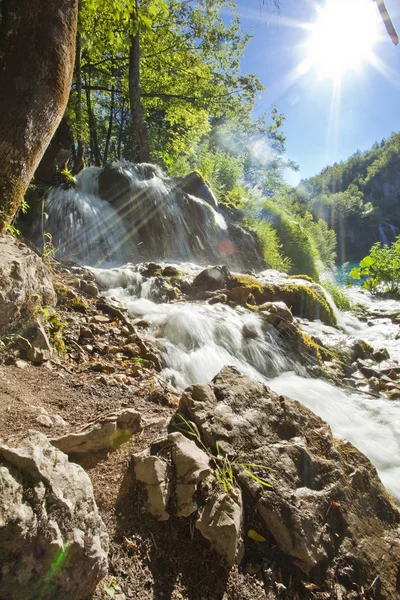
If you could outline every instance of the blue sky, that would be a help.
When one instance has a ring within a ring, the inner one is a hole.
[[[400,44],[394,47],[381,23],[381,39],[374,47],[374,54],[387,66],[386,76],[366,62],[361,69],[344,75],[341,86],[340,103],[332,111],[333,83],[330,79],[321,79],[313,69],[289,85],[290,76],[304,58],[304,44],[310,35],[307,29],[289,26],[288,22],[311,23],[316,21],[316,0],[281,0],[280,16],[273,9],[273,0],[260,13],[257,0],[237,0],[238,10],[241,16],[243,28],[247,31],[251,29],[254,37],[249,43],[242,61],[242,72],[256,72],[266,89],[258,101],[257,110],[262,111],[276,103],[286,117],[284,129],[287,139],[287,156],[299,164],[300,172],[287,177],[288,182],[294,185],[302,178],[311,177],[328,164],[345,159],[358,149],[362,151],[371,147],[374,142],[389,136],[394,131],[400,131]],[[393,21],[400,34],[400,3],[396,0],[385,0]],[[374,0],[365,0],[366,4]]]

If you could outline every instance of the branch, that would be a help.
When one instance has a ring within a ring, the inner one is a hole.
[[[396,31],[388,11],[385,4],[385,0],[375,0],[377,4],[381,17],[384,23],[386,29],[393,43],[396,45],[399,43],[399,37]]]

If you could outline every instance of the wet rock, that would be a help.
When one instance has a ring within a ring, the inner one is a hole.
[[[195,526],[200,532],[212,545],[215,549],[225,560],[228,566],[232,566],[235,562],[240,563],[243,557],[244,549],[242,535],[243,513],[243,507],[241,493],[239,489],[234,493],[229,494],[220,489],[216,489],[214,493],[207,501],[199,516]]]
[[[215,195],[205,180],[200,173],[195,171],[181,178],[176,178],[177,184],[183,191],[193,196],[200,198],[209,204],[215,209],[219,207]]]
[[[232,302],[240,304],[247,304],[251,295],[251,290],[246,287],[242,286],[237,286],[228,291],[228,300],[232,301]]]
[[[133,409],[126,409],[111,414],[88,424],[79,432],[65,435],[51,440],[52,445],[68,455],[75,454],[84,454],[101,451],[107,449],[115,449],[131,438],[133,434],[141,431],[141,418],[140,413]]]
[[[367,359],[372,359],[374,353],[374,349],[366,342],[362,340],[356,340],[353,347],[353,361],[360,359],[362,360]]]
[[[213,305],[213,304],[222,303],[227,303],[228,299],[227,295],[225,294],[218,294],[212,297],[208,300],[208,304]]]
[[[34,320],[24,332],[23,336],[24,352],[25,358],[30,361],[36,363],[40,363],[51,359],[53,352],[49,339],[43,326],[39,320]]]
[[[193,283],[193,287],[202,291],[211,291],[223,289],[226,287],[227,278],[229,274],[229,270],[224,266],[217,266],[208,268],[202,271],[194,278]]]
[[[266,318],[267,322],[273,324],[278,323],[282,320],[286,321],[290,323],[293,321],[293,316],[290,310],[285,303],[281,302],[266,302],[259,307],[259,311],[260,315]]]
[[[391,358],[388,351],[386,348],[380,348],[373,353],[373,358],[376,362],[380,363]]]
[[[166,265],[168,266],[164,267],[161,273],[162,276],[165,277],[178,277],[180,276],[180,272],[177,268],[172,265]]]
[[[53,600],[84,600],[93,593],[97,584],[107,573],[108,536],[94,500],[92,485],[88,476],[81,467],[68,461],[67,456],[52,446],[43,434],[31,433],[15,448],[0,445],[0,550],[1,562],[0,597],[9,600]]]
[[[98,324],[105,324],[110,323],[110,318],[103,315],[96,315],[92,317],[90,321],[93,323]]]
[[[27,247],[8,234],[0,234],[0,329],[9,326],[13,320],[19,317],[23,311],[27,309],[31,312],[34,305],[49,305],[54,306],[56,302],[56,296],[53,285],[50,271],[40,257]]]
[[[396,597],[400,564],[400,547],[398,540],[400,514],[378,478],[376,471],[368,459],[347,442],[335,439],[326,423],[298,402],[274,393],[268,387],[241,374],[234,367],[227,367],[208,385],[192,385],[182,395],[178,411],[197,425],[202,440],[212,451],[218,442],[223,452],[231,456],[243,456],[243,461],[252,464],[253,473],[272,487],[267,487],[259,483],[236,464],[236,478],[253,498],[255,508],[280,549],[305,572],[319,573],[322,582],[328,578],[327,565],[334,563],[354,569],[355,575],[351,585],[367,586],[379,575],[382,581],[381,598],[389,599]]]

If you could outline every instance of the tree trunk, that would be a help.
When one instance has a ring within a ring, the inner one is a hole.
[[[113,124],[114,115],[115,93],[115,89],[112,85],[111,100],[109,119],[109,122],[107,134],[105,147],[104,154],[104,164],[106,164],[107,163],[108,155],[110,144],[111,137]]]
[[[72,172],[77,173],[85,167],[84,155],[85,147],[83,138],[82,115],[82,73],[81,69],[82,49],[82,38],[79,28],[77,32],[76,45],[75,72],[76,91],[77,95],[76,116],[77,149]],[[79,0],[78,7],[78,24],[79,22],[79,16],[81,9],[81,0]]]
[[[0,232],[4,230],[19,207],[31,179],[63,115],[68,99],[74,64],[78,0],[43,0],[36,2],[29,0],[2,0],[2,16],[0,26],[0,91]]]
[[[141,101],[140,78],[140,36],[139,31],[134,35],[129,36],[131,44],[129,58],[129,88],[130,108],[133,131],[136,148],[136,160],[139,162],[148,162],[150,158],[149,147],[149,138],[147,126],[144,117],[143,107]],[[137,21],[138,3],[136,0],[136,8],[132,18]]]

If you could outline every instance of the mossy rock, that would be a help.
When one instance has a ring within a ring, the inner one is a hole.
[[[208,183],[200,173],[195,171],[182,178],[177,179],[178,186],[185,192],[191,195],[199,198],[205,201],[215,209],[217,209],[218,205],[216,198]]]
[[[262,292],[262,302],[268,302],[283,301],[291,310],[294,316],[306,318],[310,320],[320,320],[326,324],[337,327],[337,320],[333,310],[328,301],[323,289],[317,284],[311,284],[305,281],[302,284],[301,280],[289,280],[288,282],[268,283],[263,285]]]
[[[233,289],[238,287],[242,287],[247,289],[249,293],[253,295],[256,301],[259,302],[263,294],[263,288],[260,282],[254,277],[250,275],[236,274],[230,274],[227,280],[227,285],[228,289]]]

